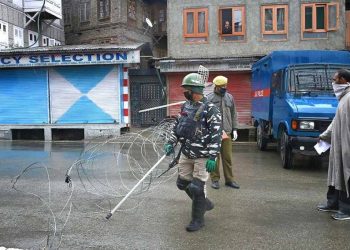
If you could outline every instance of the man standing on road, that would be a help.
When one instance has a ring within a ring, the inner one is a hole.
[[[339,101],[335,116],[331,124],[324,133],[320,134],[320,139],[331,142],[328,173],[328,181],[327,204],[323,205],[323,204],[317,206],[318,210],[329,212],[338,212],[331,216],[337,220],[350,220],[350,199],[349,195],[350,191],[349,183],[350,173],[350,82],[350,73],[348,70],[340,69],[334,76],[332,85],[336,96]]]
[[[218,157],[217,165],[215,171],[211,173],[212,188],[216,189],[220,188],[219,182],[220,176],[220,158],[222,159],[222,163],[225,181],[225,185],[232,188],[238,189],[239,185],[234,181],[233,171],[232,156],[232,151],[231,132],[233,137],[232,140],[234,141],[238,138],[237,131],[237,114],[234,101],[233,96],[226,91],[227,87],[228,79],[223,76],[218,76],[213,79],[214,86],[214,91],[207,96],[208,100],[218,107],[221,112],[222,116],[222,124],[221,124],[223,131],[227,136],[223,136],[222,144],[220,152],[220,157]]]
[[[181,155],[179,161],[179,173],[177,181],[177,186],[180,190],[184,190],[192,200],[192,219],[190,223],[185,229],[190,232],[199,230],[204,224],[204,213],[209,210],[213,209],[213,204],[206,197],[206,188],[205,184],[209,177],[208,172],[214,171],[216,166],[216,159],[220,149],[221,143],[221,115],[218,109],[203,96],[204,83],[201,75],[196,73],[192,73],[185,76],[182,83],[184,90],[184,95],[187,100],[182,107],[179,119],[177,119],[169,140],[164,146],[165,154],[169,155],[174,152],[174,148],[179,140],[183,145]]]

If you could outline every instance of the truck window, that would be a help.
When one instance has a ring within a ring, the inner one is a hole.
[[[271,81],[272,93],[275,95],[280,96],[282,92],[282,83],[281,85],[282,79],[282,70],[275,72],[272,74]]]
[[[332,67],[321,65],[314,66],[306,65],[300,65],[294,66],[289,67],[288,91],[296,93],[327,93],[332,92],[332,78],[334,74],[339,68]]]

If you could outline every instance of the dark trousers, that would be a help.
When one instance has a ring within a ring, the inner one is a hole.
[[[347,197],[347,193],[343,191],[337,190],[336,190],[334,186],[329,186],[327,193],[327,205],[332,208],[337,209],[342,212],[346,214],[350,215],[350,197]]]

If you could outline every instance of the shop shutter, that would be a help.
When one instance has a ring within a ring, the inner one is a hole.
[[[238,115],[238,120],[240,127],[251,126],[251,72],[241,72],[237,73],[229,72],[210,72],[209,82],[211,83],[214,77],[218,75],[223,75],[227,77],[229,83],[227,88],[229,93],[233,95],[235,102]],[[169,90],[168,94],[169,96],[169,103],[173,103],[185,100],[183,93],[183,89],[181,86],[182,79],[186,74],[182,73],[177,74],[172,74],[168,76]],[[168,114],[171,116],[175,116],[179,113],[180,105],[179,105],[169,107],[168,111],[169,110]],[[205,89],[204,93],[207,94],[213,91],[213,86],[211,84]]]
[[[36,69],[0,69],[0,124],[43,124],[48,123],[48,108],[47,69],[38,68]]]
[[[57,67],[50,69],[49,74],[50,100],[51,122],[59,124],[78,123],[120,123],[121,119],[120,109],[121,110],[120,102],[121,98],[120,87],[121,79],[120,68],[113,65],[103,65],[101,66],[75,66]]]
[[[246,125],[247,126],[252,126],[251,111],[251,73],[237,73],[235,74],[228,74],[229,82],[228,88],[228,92],[232,94],[235,100],[238,115],[238,119],[240,126]]]

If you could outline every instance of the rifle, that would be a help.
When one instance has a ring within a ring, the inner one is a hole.
[[[177,155],[176,156],[169,164],[169,165],[168,169],[167,169],[156,178],[158,178],[165,174],[167,172],[176,165],[178,164],[179,160],[182,150],[184,147],[185,143],[182,143]]]

